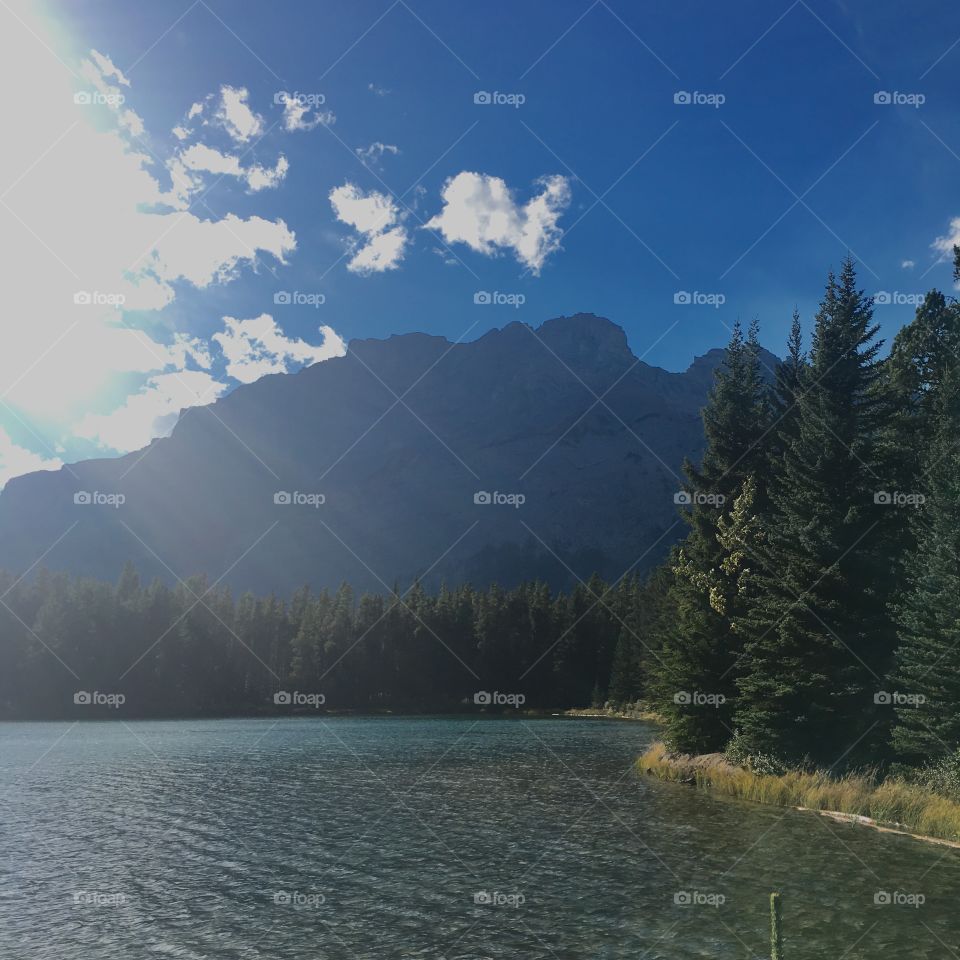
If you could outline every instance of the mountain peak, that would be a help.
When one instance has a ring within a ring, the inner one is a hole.
[[[561,316],[546,321],[535,331],[541,340],[564,361],[575,367],[587,365],[603,370],[613,368],[621,369],[636,361],[627,342],[626,334],[622,327],[605,318],[592,313],[578,313],[570,316]]]

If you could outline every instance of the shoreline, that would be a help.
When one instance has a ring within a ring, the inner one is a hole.
[[[0,717],[0,724],[69,724],[113,722],[137,723],[142,722],[207,722],[249,720],[322,719],[463,719],[486,720],[504,719],[513,720],[558,719],[613,719],[661,723],[661,719],[657,714],[643,710],[614,710],[610,708],[568,708],[517,710],[508,708],[500,710],[481,709],[473,711],[458,711],[352,710],[292,711],[285,713],[261,712],[218,714],[154,715],[123,716],[114,711],[84,716],[71,715],[46,717]]]
[[[659,723],[663,723],[663,716],[643,706],[637,706],[631,708],[619,709],[607,707],[601,708],[572,708],[562,712],[562,716],[581,718],[615,719]]]
[[[922,786],[893,778],[877,781],[856,774],[833,779],[824,772],[809,773],[791,769],[781,775],[757,773],[731,763],[721,753],[695,756],[671,754],[662,743],[656,742],[636,761],[638,770],[661,781],[694,786],[716,795],[818,814],[836,822],[869,827],[880,832],[903,836],[928,843],[960,849],[960,804]]]

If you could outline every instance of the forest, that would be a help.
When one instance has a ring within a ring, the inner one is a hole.
[[[405,592],[357,596],[347,583],[334,592],[300,589],[289,600],[245,594],[234,600],[229,591],[197,576],[172,588],[158,580],[145,586],[129,564],[115,585],[43,571],[30,580],[0,575],[0,715],[7,719],[75,716],[178,717],[295,712],[303,700],[329,711],[447,712],[481,707],[486,693],[494,710],[500,701],[536,710],[603,702],[621,634],[646,634],[651,588],[635,577],[623,578],[613,589],[595,578],[566,594],[554,594],[542,583],[524,584],[507,592],[494,584],[482,592],[466,585],[429,595],[416,583]]]
[[[774,371],[762,367],[758,324],[735,328],[703,414],[707,447],[701,464],[687,463],[678,507],[689,528],[683,539],[648,578],[629,573],[612,584],[593,579],[561,594],[536,581],[511,589],[458,585],[429,595],[418,582],[387,595],[356,595],[348,583],[333,592],[302,589],[289,598],[240,596],[199,576],[173,587],[158,581],[144,585],[130,565],[114,585],[42,571],[30,578],[0,576],[0,715],[6,718],[81,716],[210,716],[307,710],[444,712],[501,706],[543,711],[642,702],[662,716],[668,746],[682,752],[765,758],[779,764],[920,766],[957,753],[960,741],[960,304],[933,289],[882,356],[872,299],[859,289],[854,263],[848,257],[838,275],[830,273],[807,346],[795,311],[785,358]],[[955,276],[960,282],[960,250],[955,250]]]

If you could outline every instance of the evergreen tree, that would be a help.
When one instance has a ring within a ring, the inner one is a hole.
[[[720,749],[732,733],[730,715],[736,691],[734,684],[740,639],[731,629],[731,610],[719,607],[710,585],[719,575],[726,553],[718,538],[719,525],[747,478],[761,470],[765,457],[763,441],[770,420],[766,386],[762,376],[756,325],[752,325],[745,340],[737,323],[703,415],[707,444],[701,465],[685,464],[691,507],[687,515],[692,530],[674,557],[672,594],[677,616],[671,633],[665,638],[653,668],[658,707],[667,716],[668,740],[674,748],[687,752],[706,752]]]
[[[896,610],[900,641],[894,684],[898,695],[910,698],[895,704],[896,722],[892,732],[893,750],[905,761],[917,764],[955,752],[960,746],[960,443],[960,372],[956,365],[942,379],[936,402],[936,424],[925,461],[926,501],[914,514],[914,527],[917,545],[905,566],[907,573],[907,589]]]
[[[762,570],[751,582],[752,601],[740,625],[744,641],[736,722],[749,747],[796,760],[806,757],[835,762],[842,756],[863,755],[884,736],[872,697],[888,667],[894,635],[886,608],[893,585],[886,551],[884,506],[873,502],[884,467],[880,461],[878,438],[885,426],[887,408],[877,391],[880,368],[871,299],[857,289],[854,265],[848,257],[838,279],[831,274],[816,319],[810,362],[801,377],[795,437],[787,440],[776,476],[770,485],[771,517],[765,526]]]

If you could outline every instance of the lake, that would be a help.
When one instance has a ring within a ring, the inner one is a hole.
[[[0,725],[0,769],[4,801],[0,841],[0,956],[27,960],[177,958],[378,958],[509,958],[513,960],[748,958],[768,956],[768,893],[783,892],[788,960],[903,960],[953,956],[960,932],[960,851],[830,821],[815,815],[714,798],[685,786],[660,783],[635,773],[632,762],[657,732],[650,724],[586,719],[290,718],[244,720]]]

